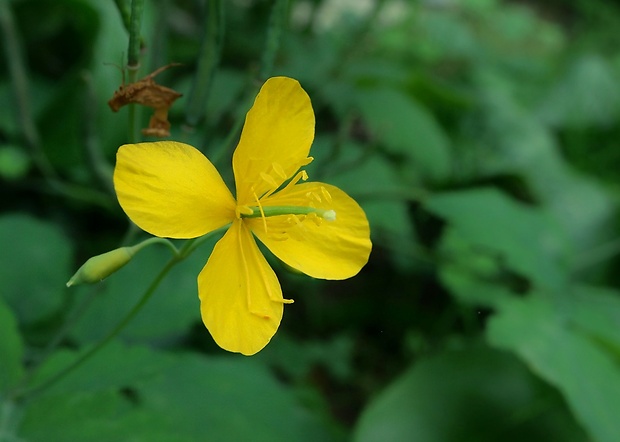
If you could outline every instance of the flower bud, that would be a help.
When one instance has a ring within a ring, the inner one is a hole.
[[[135,252],[132,247],[123,247],[92,257],[85,262],[71,278],[67,283],[67,287],[80,284],[98,282],[120,269],[130,261]]]

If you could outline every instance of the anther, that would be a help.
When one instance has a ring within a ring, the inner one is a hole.
[[[258,197],[254,191],[253,190],[253,195],[258,206],[259,210],[261,214],[262,222],[263,220],[263,226],[266,234],[268,232],[265,214],[262,206]]]
[[[275,233],[271,232],[273,233],[269,233],[268,237],[273,240],[276,241],[285,241],[289,239],[290,237],[287,232]]]
[[[273,162],[272,165],[272,167],[276,174],[282,178],[282,180],[284,180],[288,177],[287,176],[284,170],[280,164],[275,162]]]
[[[310,212],[306,217],[306,219],[308,219],[312,220],[317,227],[320,227],[322,224],[323,220],[324,219],[320,217],[314,212]]]
[[[321,192],[326,201],[330,203],[332,202],[332,198],[330,194],[324,186],[320,186]]]
[[[282,191],[286,190],[298,183],[300,180],[304,180],[304,181],[308,179],[308,176],[305,170],[301,170],[303,171],[298,172],[285,187]]]
[[[260,175],[262,179],[273,187],[278,187],[278,185],[274,178],[270,175],[267,174],[263,172],[261,172]]]
[[[287,219],[288,222],[293,221],[300,227],[302,227],[302,222],[297,215],[291,214]]]

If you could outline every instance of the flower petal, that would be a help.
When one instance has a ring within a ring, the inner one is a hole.
[[[239,143],[233,155],[233,168],[236,182],[237,200],[240,205],[254,204],[254,193],[259,197],[269,190],[274,190],[294,174],[302,166],[308,163],[307,159],[314,136],[315,119],[310,99],[297,81],[286,77],[275,77],[267,80],[261,89],[252,107],[247,115]]]
[[[225,225],[235,218],[235,201],[216,169],[204,155],[190,145],[169,141],[148,143],[128,144],[120,147],[117,154],[117,161],[114,173],[114,185],[120,205],[131,220],[142,229],[156,236],[174,238],[191,238],[198,237]]]
[[[205,325],[218,345],[228,351],[251,355],[261,350],[270,340],[278,328],[283,314],[283,302],[281,288],[276,276],[260,251],[250,232],[241,220],[236,220],[224,236],[216,245],[210,258],[198,277],[198,284],[202,318]]]
[[[354,276],[367,263],[372,245],[370,239],[370,228],[363,209],[350,197],[344,192],[336,187],[318,182],[309,182],[289,187],[261,201],[264,206],[308,206],[310,197],[315,207],[336,212],[336,220],[328,221],[324,219],[299,216],[295,217],[289,215],[270,217],[263,219],[259,218],[247,219],[248,225],[256,236],[280,259],[290,266],[312,277],[326,279],[344,279]],[[265,233],[265,222],[268,229]]]

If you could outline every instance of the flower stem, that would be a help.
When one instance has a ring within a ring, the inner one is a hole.
[[[0,1],[0,30],[5,48],[5,65],[8,69],[16,100],[16,108],[19,125],[22,130],[25,143],[30,150],[34,162],[44,177],[49,180],[57,179],[57,174],[47,157],[41,145],[39,133],[32,115],[30,103],[30,94],[25,61],[18,32],[9,3],[5,1]]]
[[[159,243],[164,245],[169,248],[172,252],[174,257],[181,258],[180,252],[171,242],[171,241],[165,238],[156,237],[152,237],[142,241],[142,242],[131,247],[134,250],[134,254],[140,251],[144,248],[153,244]]]
[[[204,25],[204,33],[202,39],[200,52],[198,55],[198,63],[191,90],[186,107],[186,122],[189,127],[193,127],[197,125],[204,115],[214,75],[219,63],[224,33],[224,6],[222,0],[210,0],[209,7]]]
[[[132,0],[131,5],[129,29],[128,60],[128,68],[136,70],[139,68],[140,44],[140,31],[142,20],[142,15],[144,7],[144,0]]]
[[[135,83],[137,78],[137,73],[140,67],[140,31],[144,4],[144,0],[132,0],[131,7],[129,29],[128,57],[127,61],[128,79],[129,84]],[[129,142],[133,143],[137,142],[139,137],[137,120],[138,118],[138,110],[136,104],[130,104],[128,110]]]
[[[130,24],[131,11],[130,4],[129,0],[115,0],[115,3],[123,20],[123,23],[126,29],[129,30]]]
[[[113,339],[124,329],[146,304],[164,278],[174,266],[186,258],[204,242],[228,228],[228,224],[199,238],[190,239],[184,243],[182,247],[178,249],[167,239],[155,237],[150,238],[135,246],[140,249],[154,243],[161,243],[165,244],[173,250],[174,254],[162,269],[149,286],[135,305],[117,325],[100,341],[80,356],[67,366],[40,384],[30,389],[17,390],[10,396],[12,400],[24,400],[29,399],[39,394],[69,374],[89,359]],[[27,379],[34,377],[32,372]]]
[[[275,59],[280,46],[282,31],[286,22],[287,14],[288,0],[276,0],[272,8],[266,42],[261,62],[261,67],[259,75],[261,80],[265,80],[271,75],[275,63]]]
[[[20,392],[16,395],[16,399],[24,400],[32,398],[51,386],[66,376],[89,359],[119,334],[124,328],[139,312],[151,297],[161,282],[168,273],[180,260],[178,257],[172,257],[153,281],[139,300],[124,318],[100,341],[84,353],[63,369],[34,388]]]
[[[103,154],[100,148],[96,125],[95,123],[96,119],[97,100],[95,88],[91,74],[87,71],[84,71],[81,76],[84,87],[84,99],[82,107],[82,144],[84,151],[87,167],[89,168],[93,178],[98,181],[101,188],[111,195],[115,195],[112,181],[113,174],[112,167]]]

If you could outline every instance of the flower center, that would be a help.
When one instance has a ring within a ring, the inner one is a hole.
[[[309,191],[292,189],[298,182],[307,180],[308,176],[305,170],[299,170],[286,184],[282,180],[287,177],[281,166],[274,162],[267,172],[260,174],[262,180],[269,185],[269,189],[261,195],[257,194],[255,187],[251,188],[254,203],[239,204],[236,209],[236,215],[238,219],[262,218],[263,231],[273,239],[278,240],[287,240],[293,227],[298,234],[304,235],[307,229],[304,223],[308,220],[312,220],[317,227],[322,225],[323,220],[330,222],[336,221],[336,212],[330,208],[332,197],[325,187],[321,186]],[[270,201],[272,195],[284,193],[293,204],[283,205],[273,205],[274,201]],[[312,162],[312,157],[308,157],[301,165],[302,167]],[[269,222],[269,227],[267,221],[268,217],[280,217]],[[261,189],[265,186],[257,186]]]

